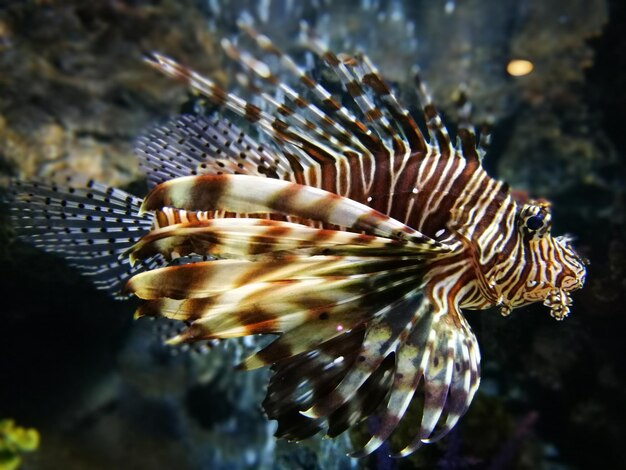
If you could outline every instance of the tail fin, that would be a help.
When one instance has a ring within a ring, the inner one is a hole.
[[[138,215],[142,200],[123,191],[91,181],[84,184],[69,185],[42,184],[34,182],[14,182],[10,187],[8,196],[10,208],[10,215],[18,237],[49,253],[58,254],[91,279],[98,289],[104,290],[117,297],[122,297],[121,289],[128,278],[137,273],[161,265],[162,261],[159,255],[132,266],[124,253],[151,229],[153,217],[149,214]]]

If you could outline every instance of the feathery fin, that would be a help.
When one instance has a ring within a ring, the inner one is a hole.
[[[245,174],[259,176],[287,177],[293,171],[285,159],[276,159],[264,146],[259,144],[231,122],[221,119],[192,115],[181,115],[170,120],[162,125],[155,126],[137,140],[136,147],[140,168],[145,173],[151,188],[159,184],[178,177],[208,174]]]
[[[416,248],[421,247],[426,252],[448,252],[447,247],[398,221],[357,202],[320,189],[279,180],[243,175],[202,175],[202,176],[178,178],[161,184],[153,189],[145,199],[141,207],[141,213],[168,206],[186,210],[225,210],[240,213],[279,213],[318,221],[335,226],[345,226],[352,230],[395,240],[407,240]]]
[[[91,181],[86,182],[83,186],[46,184],[33,182],[22,182],[14,181],[9,192],[11,216],[18,238],[29,242],[47,252],[60,255],[92,280],[96,287],[118,296],[124,283],[133,274],[162,265],[161,256],[151,257],[134,267],[122,255],[151,229],[153,216],[137,216],[142,201],[126,192]]]

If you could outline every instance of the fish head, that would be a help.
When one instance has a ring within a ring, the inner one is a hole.
[[[529,201],[520,208],[516,222],[520,240],[522,261],[520,268],[521,277],[516,284],[521,287],[515,293],[515,297],[506,303],[513,307],[541,301],[550,309],[551,316],[558,320],[562,320],[568,315],[572,302],[570,293],[584,286],[588,261],[578,254],[572,245],[570,236],[553,236],[551,232],[552,217],[549,203],[544,201]]]

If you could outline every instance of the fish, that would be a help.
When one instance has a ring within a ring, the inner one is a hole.
[[[133,296],[141,300],[135,317],[164,317],[182,322],[185,328],[167,341],[172,345],[271,334],[276,339],[241,362],[239,369],[272,368],[263,407],[269,419],[277,421],[276,437],[299,441],[322,432],[333,438],[370,418],[368,441],[350,455],[361,458],[377,450],[400,425],[412,430],[412,438],[392,455],[404,457],[448,434],[468,409],[480,383],[480,350],[464,312],[496,308],[504,316],[523,306],[541,301],[557,321],[569,316],[572,292],[584,286],[587,262],[573,249],[571,236],[552,236],[552,206],[547,200],[526,198],[487,174],[482,164],[487,136],[478,136],[466,112],[462,113],[454,143],[423,81],[415,75],[423,123],[410,113],[365,54],[335,54],[304,24],[303,46],[343,88],[340,99],[250,23],[238,24],[256,54],[227,39],[222,40],[223,51],[240,66],[253,99],[247,100],[163,54],[151,53],[145,61],[157,70],[178,80],[221,110],[217,116],[183,114],[153,128],[137,140],[136,151],[150,190],[144,199],[78,176],[57,184],[17,181],[12,186],[11,214],[19,236],[46,251],[60,255],[92,279],[96,286],[122,298]],[[423,402],[420,418],[408,424],[407,408],[414,402]],[[291,75],[293,85],[279,74]]]

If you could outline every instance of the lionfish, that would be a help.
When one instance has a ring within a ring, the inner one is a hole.
[[[306,47],[341,85],[346,99],[341,103],[305,69],[249,24],[239,25],[261,54],[255,55],[224,39],[222,48],[247,72],[248,82],[262,106],[246,101],[170,58],[154,53],[146,61],[247,123],[256,136],[242,132],[232,121],[198,115],[183,115],[157,127],[138,140],[137,153],[151,189],[145,200],[92,181],[80,186],[17,182],[13,188],[13,215],[19,234],[45,250],[60,254],[92,278],[100,288],[144,299],[135,316],[160,316],[182,321],[187,327],[168,342],[176,344],[270,333],[278,338],[240,364],[243,370],[271,366],[272,374],[263,406],[269,418],[278,421],[276,436],[298,441],[322,431],[332,438],[372,416],[369,441],[354,456],[366,456],[383,444],[400,424],[412,400],[423,401],[421,421],[414,424],[414,437],[396,455],[405,456],[447,434],[469,407],[480,381],[480,355],[477,341],[462,311],[497,306],[504,316],[519,306],[541,301],[558,321],[567,316],[572,302],[569,293],[583,286],[587,268],[566,237],[551,236],[551,205],[543,200],[525,200],[512,194],[505,183],[489,178],[481,163],[484,151],[468,119],[459,124],[455,146],[421,80],[417,85],[429,140],[366,55],[335,55],[312,31],[306,30]],[[296,77],[301,91],[279,79],[275,67]]]

